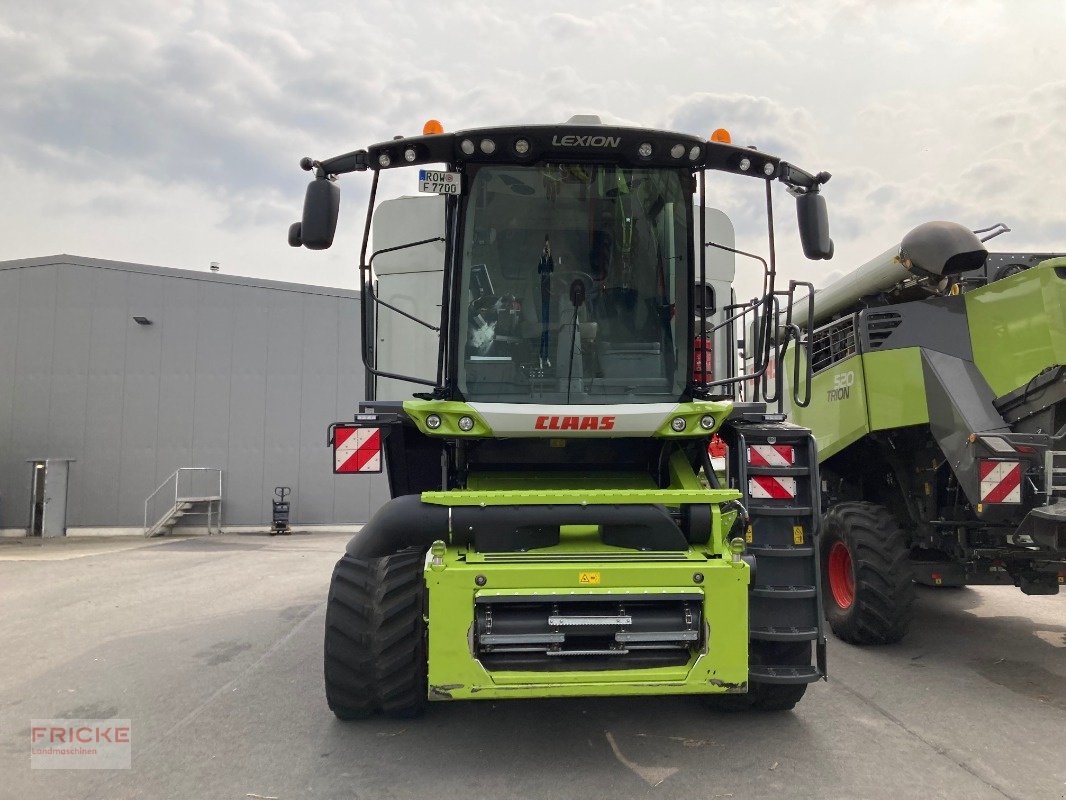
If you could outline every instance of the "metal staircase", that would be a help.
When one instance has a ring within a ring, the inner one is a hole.
[[[216,468],[186,467],[177,469],[145,500],[144,533],[146,538],[167,534],[185,518],[193,516],[205,516],[208,533],[221,533],[222,489],[222,470]]]

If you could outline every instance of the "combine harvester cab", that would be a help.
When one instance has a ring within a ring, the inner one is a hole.
[[[809,328],[813,398],[809,407],[795,409],[796,419],[814,430],[818,440],[827,515],[822,546],[826,614],[835,633],[853,643],[885,643],[902,638],[910,620],[915,581],[935,588],[979,584],[1014,584],[1027,594],[1055,594],[1066,577],[1066,258],[1048,254],[988,253],[983,241],[1008,230],[1001,225],[975,233],[953,223],[935,222],[916,227],[900,244],[815,294],[813,314],[798,320]]]
[[[771,220],[773,183],[780,181],[796,196],[804,253],[819,260],[833,253],[821,188],[829,174],[814,176],[758,150],[733,146],[723,130],[711,140],[662,131],[601,126],[595,118],[576,118],[568,124],[481,129],[448,134],[429,122],[423,136],[399,138],[321,162],[305,158],[301,166],[315,174],[306,194],[303,219],[290,228],[290,245],[324,250],[334,239],[339,206],[337,175],[370,170],[373,176],[360,261],[366,400],[351,420],[329,426],[337,472],[386,472],[392,497],[349,544],[332,577],[326,615],[325,678],[328,706],[343,720],[379,713],[416,714],[428,700],[674,694],[714,696],[725,707],[789,710],[826,670],[816,562],[817,458],[809,431],[786,423],[779,402],[737,402],[744,380],[760,380],[770,368],[772,320],[789,312],[797,287],[776,288],[771,224],[763,297],[737,304],[729,287],[736,250],[727,217],[703,206],[708,176],[762,186]],[[376,202],[380,174],[406,165],[427,197]],[[761,355],[748,373],[738,372],[736,331],[756,317]],[[717,433],[729,448],[725,474],[714,471],[707,447]]]

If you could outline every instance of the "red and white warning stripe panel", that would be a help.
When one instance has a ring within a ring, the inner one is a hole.
[[[786,467],[793,466],[795,461],[795,453],[793,445],[766,444],[748,445],[748,464],[757,467]]]
[[[381,429],[377,427],[344,426],[338,425],[334,430],[334,474],[375,473],[382,471],[382,444]]]
[[[753,499],[795,499],[797,492],[796,478],[763,475],[749,477],[749,496]]]
[[[1021,503],[1021,481],[1022,475],[1020,462],[1010,461],[980,460],[979,465],[981,503]]]

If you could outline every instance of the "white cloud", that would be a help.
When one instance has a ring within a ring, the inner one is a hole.
[[[925,219],[941,216],[975,226],[1003,220],[1016,230],[998,246],[1066,249],[1066,210],[1051,198],[1065,151],[1066,83],[1054,81],[1066,7],[1032,4],[833,1],[765,4],[632,2],[543,3],[296,2],[116,0],[99,5],[43,0],[0,9],[0,173],[6,191],[0,195],[0,259],[65,250],[188,267],[218,260],[231,272],[351,285],[367,186],[365,175],[344,178],[344,218],[334,251],[310,253],[287,249],[284,228],[299,212],[306,175],[295,167],[301,155],[328,156],[400,134],[418,132],[425,118],[439,117],[449,129],[503,123],[562,121],[576,113],[596,113],[613,122],[673,128],[700,135],[725,126],[739,143],[756,145],[810,169],[833,172],[826,190],[838,256],[829,264],[801,260],[790,199],[778,192],[779,261],[785,277],[819,277],[861,262]],[[757,182],[723,179],[712,183],[711,198],[734,215],[742,246],[766,250],[762,198]],[[388,176],[384,196],[412,190],[410,175]]]

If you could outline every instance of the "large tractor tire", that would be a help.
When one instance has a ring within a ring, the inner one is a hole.
[[[754,683],[749,685],[749,693],[742,695],[718,695],[708,696],[707,704],[713,710],[727,712],[779,712],[792,710],[806,693],[808,683],[794,684]],[[752,665],[805,665],[810,663],[812,654],[812,642],[780,642],[754,641],[750,644],[749,660]]]
[[[427,693],[424,611],[423,554],[417,550],[406,550],[396,554],[375,560],[357,559],[346,555],[338,561],[332,576],[326,610],[324,653],[324,674],[327,703],[336,716],[343,720],[363,718],[379,713],[403,717],[415,716],[424,710]]]
[[[826,516],[820,542],[824,609],[831,628],[840,639],[856,644],[886,644],[898,641],[905,635],[912,615],[915,592],[906,538],[893,515],[883,506],[866,502],[848,502],[835,505]]]

